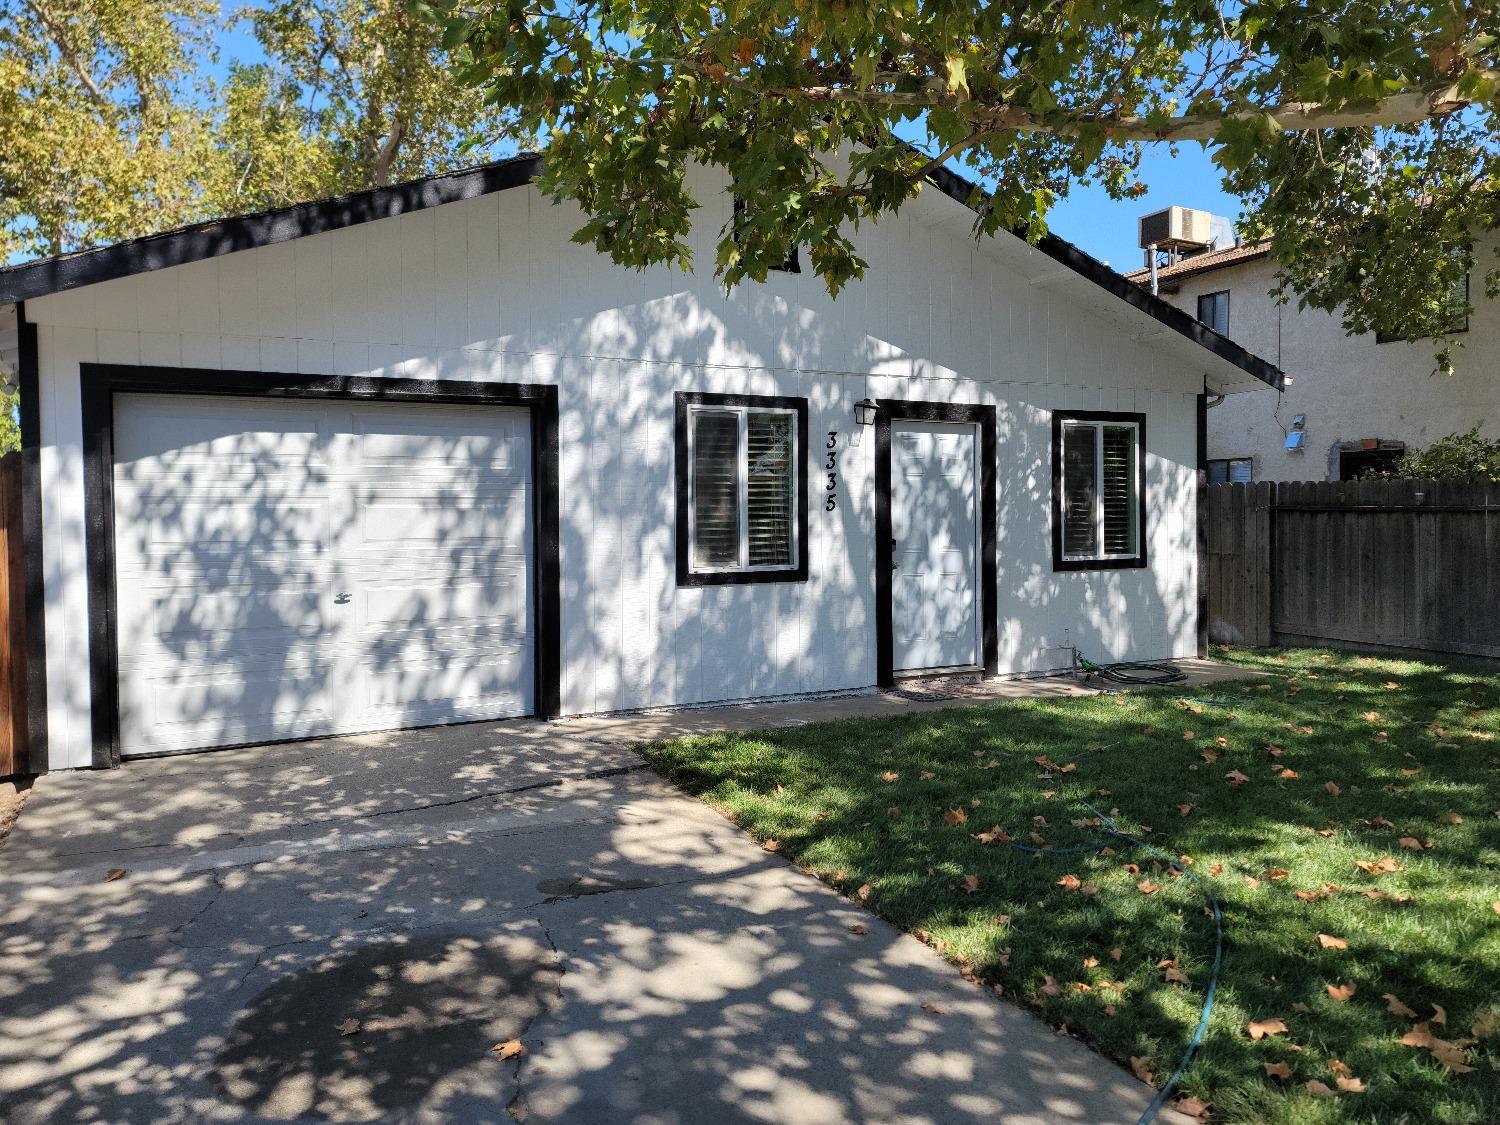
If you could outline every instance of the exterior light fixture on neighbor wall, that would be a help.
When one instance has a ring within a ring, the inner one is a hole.
[[[877,404],[867,397],[856,403],[854,407],[855,420],[858,426],[867,427],[875,424],[878,410]]]

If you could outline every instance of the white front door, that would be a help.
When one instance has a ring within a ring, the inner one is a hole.
[[[896,671],[978,666],[980,659],[978,579],[978,433],[974,425],[897,421],[892,423],[891,518],[893,545],[892,606],[893,664]]]
[[[530,418],[525,410],[467,406],[122,394],[114,406],[114,501],[121,752],[126,755],[526,714],[532,710]]]

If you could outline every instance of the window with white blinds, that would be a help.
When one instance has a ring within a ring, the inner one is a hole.
[[[1056,562],[1060,565],[1099,563],[1121,564],[1143,562],[1141,470],[1143,459],[1141,440],[1143,421],[1137,416],[1091,416],[1061,417],[1057,425],[1056,519],[1059,527]]]
[[[792,571],[799,564],[797,415],[792,409],[695,405],[688,409],[688,494],[690,519],[688,552],[693,573]]]

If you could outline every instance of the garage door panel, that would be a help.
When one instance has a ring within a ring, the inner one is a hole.
[[[322,466],[328,419],[302,403],[170,395],[129,395],[116,398],[114,448],[116,467],[128,468],[138,460],[168,470],[187,470],[196,465],[230,465],[243,470],[249,467],[277,467],[293,476],[296,470],[326,472]]]
[[[292,646],[316,641],[329,635],[329,604],[322,587],[265,589],[250,586],[206,592],[196,589],[122,591],[117,601],[118,627],[131,635],[130,649],[137,655],[173,653],[186,660],[220,659],[264,652],[285,652]]]
[[[521,674],[527,662],[524,651],[512,647],[483,653],[479,660],[457,662],[445,659],[433,659],[387,662],[376,660],[368,661],[362,676],[368,706],[375,710],[407,712],[408,716],[430,721],[439,716],[463,718],[477,711],[500,715],[517,715],[530,712],[529,679]]]
[[[206,665],[194,674],[161,676],[141,669],[123,679],[120,700],[121,750],[148,753],[329,733],[334,729],[336,714],[329,688],[331,665],[288,654],[286,659],[258,664],[243,661],[218,666]]]
[[[528,416],[518,410],[379,404],[367,408],[310,401],[268,405],[254,400],[119,396],[116,407],[117,445],[133,457],[115,468],[116,604],[119,641],[122,751],[125,755],[528,713],[532,707],[530,459]],[[175,426],[190,447],[174,448],[164,436]],[[287,424],[288,434],[254,432],[253,426]]]
[[[392,467],[411,475],[433,475],[443,480],[457,474],[508,474],[525,467],[529,456],[529,421],[523,412],[500,413],[489,408],[409,405],[393,410],[387,405],[360,404],[337,411],[332,428],[333,459],[341,471],[358,477]],[[489,416],[483,427],[475,427],[475,417]]]

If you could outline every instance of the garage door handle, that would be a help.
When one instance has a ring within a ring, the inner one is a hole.
[[[346,592],[340,592],[335,595],[334,604],[339,605],[348,604],[351,600],[353,594]]]

